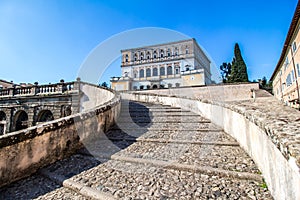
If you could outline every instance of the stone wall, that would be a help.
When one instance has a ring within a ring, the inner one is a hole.
[[[250,94],[251,89],[258,90],[259,88],[259,84],[257,83],[243,83],[239,84],[231,84],[217,85],[205,86],[195,87],[177,88],[163,89],[151,90],[147,90],[135,91],[131,93],[143,93],[156,94],[174,96],[183,97],[187,97],[195,99],[209,99],[219,101],[225,101],[240,100],[249,99],[251,96],[251,92]]]
[[[36,125],[38,115],[41,111],[45,110],[49,110],[52,112],[54,119],[60,118],[62,114],[62,107],[72,106],[72,111],[77,110],[78,105],[72,105],[72,100],[75,95],[67,94],[65,95],[54,95],[48,96],[30,97],[32,98],[25,97],[9,98],[11,99],[0,100],[0,111],[4,112],[6,116],[6,122],[7,132],[11,132],[15,131],[15,126],[14,122],[16,113],[20,111],[24,111],[28,116],[28,126],[32,126]]]
[[[253,100],[249,100],[225,102],[220,102],[209,100],[200,101],[190,98],[177,97],[173,96],[141,93],[122,93],[122,98],[145,102],[158,103],[180,107],[187,109],[202,115],[223,128],[225,132],[233,136],[253,159],[256,163],[263,175],[270,191],[275,199],[298,199],[300,196],[300,142],[299,133],[300,127],[299,123],[300,117],[299,111],[285,106],[278,102],[272,97],[260,98]]]
[[[37,171],[38,169],[65,157],[71,154],[83,145],[85,141],[90,139],[100,133],[107,130],[114,123],[120,112],[120,96],[113,94],[115,97],[100,105],[94,104],[94,108],[86,111],[37,125],[26,129],[0,136],[0,164],[0,187],[27,176]],[[97,94],[101,96],[101,90],[105,94],[110,91],[102,89],[98,87]]]
[[[82,95],[81,94],[80,101],[80,112],[91,109],[95,107],[95,105],[100,105],[104,103],[105,102],[109,101],[114,97],[114,93],[113,93],[109,90],[102,90],[101,87],[96,87],[93,85],[88,83],[82,82],[80,85],[80,91]],[[101,90],[101,94],[99,94],[99,89]]]

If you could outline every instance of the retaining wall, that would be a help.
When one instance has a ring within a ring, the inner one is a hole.
[[[100,132],[105,132],[109,127],[115,123],[120,111],[120,96],[115,94],[111,91],[102,89],[98,87],[93,91],[101,97],[101,90],[106,95],[109,91],[114,97],[101,105],[93,103],[94,107],[91,109],[73,115],[48,122],[22,130],[4,135],[0,137],[0,187],[19,179],[30,175],[39,169],[56,161],[70,155],[80,148],[85,141],[97,136]]]
[[[156,89],[146,90],[134,91],[134,93],[141,93],[156,94],[173,96],[182,97],[186,97],[196,99],[209,99],[219,101],[245,100],[251,98],[251,89],[258,90],[259,88],[259,84],[257,83],[242,83],[238,84],[234,84],[212,85],[208,86],[186,87],[175,88],[163,89]]]
[[[203,116],[209,119],[214,123],[222,127],[224,131],[236,139],[245,150],[253,159],[261,171],[270,191],[275,199],[300,199],[300,140],[299,136],[300,124],[299,125],[300,116],[299,112],[291,108],[282,105],[273,98],[265,98],[253,100],[222,103],[220,102],[206,100],[202,101],[180,97],[164,95],[149,94],[138,92],[140,93],[121,93],[122,98],[131,100],[169,105],[190,110]]]

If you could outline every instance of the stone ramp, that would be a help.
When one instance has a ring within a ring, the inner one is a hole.
[[[160,105],[123,101],[121,115],[116,125],[108,132],[97,139],[85,144],[85,148],[69,158],[55,163],[43,169],[37,174],[27,179],[20,181],[0,190],[0,199],[30,199],[34,198],[43,199],[88,199],[92,198],[101,199],[272,199],[272,198],[263,181],[259,171],[251,158],[239,147],[237,142],[218,127],[202,117],[189,111]],[[35,192],[34,185],[45,185],[39,192]],[[12,194],[15,190],[19,191],[16,195]]]

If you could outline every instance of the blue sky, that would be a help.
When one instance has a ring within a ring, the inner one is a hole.
[[[24,82],[54,83],[63,78],[67,81],[75,80],[82,64],[93,49],[102,42],[114,35],[127,30],[145,27],[159,27],[174,30],[195,38],[200,45],[207,51],[218,67],[223,62],[228,62],[232,61],[234,44],[239,42],[242,54],[247,65],[250,80],[264,77],[270,77],[278,61],[283,45],[297,2],[296,0],[272,0],[260,1],[256,0],[248,1],[229,0],[225,1],[218,0],[214,1],[160,1],[156,0],[146,1],[123,1],[53,0],[29,0],[25,1],[7,0],[0,0],[0,79],[13,80],[17,83]],[[117,59],[109,68],[100,81],[107,80],[111,76],[120,76],[120,64]]]

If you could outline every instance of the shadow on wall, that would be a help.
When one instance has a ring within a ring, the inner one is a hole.
[[[110,128],[107,133],[100,132],[98,136],[84,142],[84,146],[82,149],[78,150],[76,154],[68,158],[56,162],[42,169],[51,173],[61,175],[64,180],[68,179],[87,170],[104,163],[110,159],[110,156],[136,142],[136,138],[140,136],[146,132],[148,127],[152,125],[152,114],[147,107],[135,102],[123,101],[122,104],[122,111],[117,124]],[[33,199],[55,190],[61,187],[61,185],[49,180],[37,173],[29,177],[13,183],[0,189],[0,199]],[[94,128],[96,134],[97,132],[97,119],[95,115],[92,124],[85,124],[89,127],[95,125]],[[130,140],[124,141],[125,138]],[[39,185],[39,187],[35,186]]]

